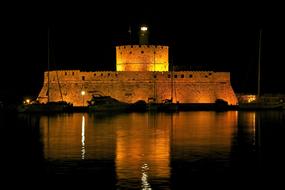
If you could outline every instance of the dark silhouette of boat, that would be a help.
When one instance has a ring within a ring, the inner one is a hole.
[[[17,106],[16,110],[20,113],[43,113],[62,112],[66,112],[73,111],[73,104],[63,101],[63,96],[62,97],[61,87],[58,80],[58,82],[59,88],[62,100],[62,101],[50,101],[50,73],[49,75],[50,67],[50,46],[49,31],[49,27],[48,30],[48,67],[47,72],[48,78],[47,102],[45,103],[40,103],[36,100],[37,101],[26,101],[22,104]]]
[[[173,103],[172,99],[165,99],[162,104],[159,104],[158,107],[158,111],[169,112],[175,112],[179,110],[179,102],[175,103]]]
[[[262,31],[260,28],[259,35],[259,45],[258,50],[259,48],[258,55],[258,65],[257,72],[258,70],[257,81],[257,94],[255,98],[255,100],[246,102],[247,101],[240,101],[238,105],[238,109],[241,110],[272,110],[285,109],[285,104],[283,98],[273,99],[264,95],[262,97],[261,92],[261,41]]]
[[[137,102],[130,104],[129,109],[129,111],[139,112],[143,112],[147,111],[147,103],[143,100],[138,100]]]
[[[249,102],[250,103],[243,102],[239,103],[238,108],[240,110],[280,110],[285,109],[285,103],[282,101],[272,101],[269,96],[268,98],[265,96],[260,96],[262,97],[257,97],[259,98],[255,101]]]
[[[73,105],[64,101],[58,101],[60,102],[56,102],[38,103],[38,102],[27,104],[22,104],[17,107],[17,112],[22,113],[48,113],[67,112],[71,112],[73,109]]]
[[[91,111],[125,111],[129,110],[130,106],[130,104],[123,102],[116,100],[118,99],[113,98],[110,96],[97,95],[93,95],[90,101],[86,101],[88,102],[88,110]]]

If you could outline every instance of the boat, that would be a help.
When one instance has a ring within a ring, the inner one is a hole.
[[[265,95],[261,96],[251,95],[244,95],[246,98],[242,98],[243,97],[241,94],[238,107],[239,110],[278,110],[285,109],[285,102],[284,104],[285,97],[281,95]],[[246,97],[250,97],[251,98],[248,98]]]
[[[175,103],[173,103],[172,98],[170,99],[165,99],[162,104],[160,104],[158,105],[158,109],[159,111],[170,112],[175,112],[179,110],[179,102]]]
[[[156,86],[157,85],[156,82],[155,77],[153,77],[153,97],[149,97],[148,99],[148,103],[146,105],[146,110],[149,111],[169,112],[174,112],[179,111],[179,101],[175,102],[173,102],[174,96],[176,97],[176,90],[174,78],[173,74],[174,72],[174,67],[172,64],[171,79],[171,97],[167,99],[162,100],[162,102],[157,102],[156,95],[157,97]],[[155,75],[154,71],[153,74]]]
[[[60,101],[58,102],[54,102],[40,103],[34,102],[36,103],[26,103],[22,104],[17,107],[17,111],[20,113],[50,113],[67,112],[71,112],[73,107],[73,105],[64,101]]]
[[[87,101],[88,105],[88,110],[91,112],[113,111],[126,111],[130,109],[130,104],[123,102],[116,100],[118,99],[113,98],[110,96],[97,95],[93,95],[90,101]]]
[[[251,103],[239,104],[238,109],[241,110],[281,110],[285,108],[285,104],[279,103],[281,104],[268,104],[261,102],[254,102],[256,103]]]
[[[257,95],[247,95],[251,97],[246,100],[239,100],[238,107],[239,110],[274,110],[285,109],[285,105],[284,101],[281,97],[277,97],[277,99],[269,96],[263,95],[262,97],[260,92],[261,90],[261,86],[260,82],[261,76],[261,41],[262,31],[260,28],[259,33],[259,45],[258,50],[259,48],[258,55],[258,69],[257,67],[258,72],[257,79]]]
[[[147,103],[143,100],[138,100],[137,102],[130,104],[129,109],[130,111],[139,112],[144,112],[148,110]]]
[[[23,100],[25,101],[21,104],[17,106],[16,110],[20,113],[43,113],[62,112],[69,112],[73,110],[73,104],[67,102],[63,100],[63,97],[61,91],[61,87],[58,80],[58,83],[59,87],[62,101],[50,101],[50,79],[49,75],[50,67],[50,47],[49,32],[49,28],[48,30],[48,70],[47,68],[48,78],[47,103],[40,103],[36,100],[33,101],[29,99]]]

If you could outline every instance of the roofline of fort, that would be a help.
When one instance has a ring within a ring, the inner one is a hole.
[[[98,71],[86,71],[78,69],[74,69],[70,70],[68,69],[64,69],[66,70],[51,70],[48,72],[73,72],[71,71],[76,72],[142,72],[140,73],[149,72],[162,73],[173,72],[171,71],[112,71],[108,70]],[[227,71],[221,71],[205,70],[183,70],[179,71],[172,71],[177,73],[180,72],[196,72],[194,73],[204,72],[221,73],[230,73]],[[49,71],[45,71],[43,72],[47,72]]]
[[[136,44],[132,45],[117,45],[116,48],[117,46],[120,50],[120,47],[136,48],[146,48],[150,47],[154,48],[161,47],[168,47],[166,48],[170,47],[168,45],[164,45],[152,44],[144,44],[142,45]]]

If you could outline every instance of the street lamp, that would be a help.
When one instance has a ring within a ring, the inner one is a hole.
[[[81,91],[82,99],[82,104],[84,108],[84,95],[87,93],[83,90]]]
[[[30,99],[27,99],[23,102],[26,104],[30,104]]]

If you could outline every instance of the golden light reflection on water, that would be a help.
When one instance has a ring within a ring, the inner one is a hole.
[[[257,138],[260,135],[256,134],[259,126],[259,121],[260,117],[258,117],[258,113],[254,111],[252,112],[240,112],[239,111],[238,118],[240,125],[240,130],[249,134],[248,136],[252,138],[252,145],[258,145]]]
[[[148,182],[148,178],[169,178],[170,174],[170,141],[171,121],[171,117],[164,114],[137,114],[122,125],[118,127],[116,142],[116,170],[118,179],[123,181],[126,179],[142,179],[142,186],[147,187],[151,185]]]
[[[194,112],[191,114],[184,112],[180,113],[178,117],[174,117],[173,125],[172,140],[172,155],[176,158],[193,159],[193,160],[209,156],[213,152],[221,152],[225,154],[230,153],[231,146],[233,133],[237,126],[237,112],[223,112],[219,113],[215,112]]]
[[[109,125],[108,121],[103,123],[99,123],[98,128],[96,122],[93,117],[91,117],[87,114],[84,115],[79,113],[74,114],[69,114],[57,116],[42,116],[40,119],[40,123],[43,146],[43,148],[45,159],[59,160],[63,160],[96,159],[109,159],[114,157],[115,151],[115,136],[114,131],[112,126],[106,127]]]
[[[53,116],[45,116],[41,117],[40,122],[41,129],[44,149],[44,154],[46,159],[77,159],[81,158],[82,154],[81,155],[82,147],[82,114],[78,115],[70,116],[69,115]]]
[[[140,188],[145,189],[151,189],[153,179],[170,179],[171,173],[171,160],[198,160],[215,154],[216,157],[222,156],[226,159],[231,151],[233,136],[237,130],[238,112],[233,111],[220,113],[207,111],[181,112],[173,114],[161,113],[134,113],[99,116],[95,114],[69,114],[57,116],[41,116],[40,123],[45,159],[58,160],[113,160],[115,165],[116,177],[119,187],[124,187],[125,181],[136,181]]]

